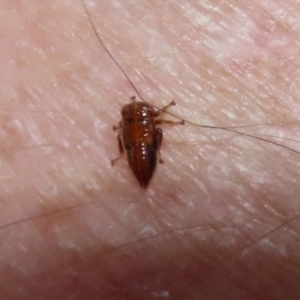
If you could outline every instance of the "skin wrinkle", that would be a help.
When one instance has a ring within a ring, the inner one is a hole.
[[[109,161],[118,154],[115,135],[110,128],[120,120],[120,109],[134,93],[125,78],[106,55],[93,34],[80,2],[56,1],[50,5],[28,0],[2,3],[2,36],[5,42],[0,54],[3,70],[1,77],[2,149],[20,149],[0,155],[4,163],[0,174],[2,178],[0,191],[1,249],[1,293],[8,299],[70,299],[110,299],[117,297],[124,299],[151,299],[159,291],[167,291],[170,299],[232,299],[242,294],[244,299],[293,299],[297,285],[298,273],[299,212],[298,197],[299,155],[266,143],[216,130],[205,130],[195,126],[163,127],[165,137],[161,152],[166,163],[158,167],[148,190],[142,192],[124,160],[112,168]],[[296,8],[287,9],[287,2],[255,2],[250,8],[238,2],[208,2],[188,1],[190,11],[195,11],[196,23],[187,12],[186,1],[149,2],[99,1],[89,7],[96,26],[106,44],[148,101],[160,107],[174,99],[178,103],[174,113],[199,124],[234,126],[240,124],[291,122],[297,123],[299,113],[297,81],[299,60],[297,56],[288,59],[282,58],[298,52],[298,37],[293,17],[299,13]],[[280,126],[271,132],[292,139],[292,127]],[[282,27],[287,42],[276,48],[268,43],[279,36]],[[29,129],[36,128],[43,142],[53,146],[31,148],[39,142]],[[38,193],[41,186],[56,187],[56,194]],[[286,19],[271,13],[281,7],[287,12]],[[276,20],[273,30],[263,26]],[[85,203],[97,203],[89,208]],[[246,42],[241,37],[252,37]],[[125,214],[130,204],[133,208]],[[235,34],[243,29],[242,35]]]

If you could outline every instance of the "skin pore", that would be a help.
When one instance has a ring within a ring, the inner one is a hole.
[[[142,191],[123,158],[112,168],[109,162],[118,155],[116,134],[111,128],[120,121],[120,109],[136,94],[124,76],[107,55],[96,38],[80,1],[57,0],[45,2],[35,0],[1,1],[1,115],[0,227],[1,241],[1,299],[283,299],[295,299],[300,278],[298,246],[300,241],[299,168],[300,154],[260,141],[220,130],[203,129],[198,126],[161,126],[164,132],[162,155],[165,163],[158,166],[148,189]],[[299,36],[298,23],[299,9],[293,1],[218,1],[175,0],[171,1],[120,1],[88,0],[87,6],[96,27],[103,40],[146,100],[159,108],[173,100],[177,103],[171,112],[193,123],[220,126],[234,126],[248,124],[279,124],[240,129],[250,134],[263,136],[298,150],[300,145],[287,139],[300,140],[298,131],[299,107]]]

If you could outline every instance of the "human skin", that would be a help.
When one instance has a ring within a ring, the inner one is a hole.
[[[120,121],[120,110],[136,93],[121,72],[104,51],[92,30],[80,1],[20,1],[1,1],[1,112],[1,177],[0,200],[1,206],[0,281],[1,299],[297,299],[298,284],[300,280],[299,261],[299,154],[269,143],[221,130],[204,129],[188,123],[184,126],[162,126],[164,133],[162,155],[165,163],[158,166],[147,190],[141,189],[129,168],[125,158],[112,167],[110,161],[118,156],[116,133],[111,128]],[[94,23],[103,40],[146,100],[159,108],[173,100],[178,105],[169,110],[181,118],[199,125],[234,126],[245,124],[278,124],[278,126],[262,126],[240,129],[247,133],[260,136],[296,149],[300,145],[287,139],[299,140],[298,128],[299,110],[299,33],[297,29],[299,9],[293,1],[212,2],[188,1],[118,1],[94,0],[88,8]]]

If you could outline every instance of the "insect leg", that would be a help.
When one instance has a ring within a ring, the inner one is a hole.
[[[164,163],[164,162],[161,156],[160,148],[162,143],[163,133],[162,129],[158,128],[156,130],[157,146],[158,159],[159,163]]]
[[[184,120],[182,120],[178,122],[173,121],[169,120],[155,120],[155,124],[162,124],[164,123],[176,125],[184,125]],[[162,108],[162,109],[155,112],[153,113],[154,117],[156,117],[165,112],[166,112],[169,107],[176,105],[174,101],[172,101],[167,105]]]
[[[111,161],[111,165],[113,166],[116,161],[120,159],[123,155],[124,154],[124,150],[122,140],[122,130],[120,130],[117,137],[120,154],[119,157],[116,158]]]
[[[113,131],[117,130],[121,130],[123,127],[123,123],[121,120],[119,123],[119,126],[113,126]]]
[[[172,100],[169,104],[165,105],[162,109],[157,111],[154,113],[154,117],[156,117],[165,112],[166,112],[169,107],[176,105],[177,104],[173,101]]]

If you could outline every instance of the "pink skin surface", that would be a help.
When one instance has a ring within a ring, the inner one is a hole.
[[[1,114],[0,226],[0,299],[203,299],[298,299],[300,276],[299,239],[300,223],[300,154],[268,143],[220,130],[205,129],[188,123],[184,126],[162,126],[164,133],[162,153],[165,164],[159,164],[147,191],[140,188],[125,159],[121,160],[112,168],[109,162],[119,155],[115,133],[111,128],[120,121],[120,110],[136,93],[96,39],[80,1],[5,0],[0,3]],[[257,135],[297,149],[300,145],[288,139],[300,140],[298,122],[300,114],[299,71],[300,59],[299,6],[293,0],[216,1],[176,0],[172,1],[86,0],[88,8],[99,33],[110,50],[147,101],[161,107],[173,100],[178,104],[171,112],[193,123],[219,126],[270,123],[279,125],[242,128],[243,132]]]

